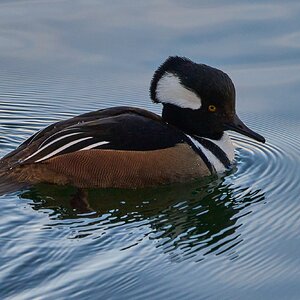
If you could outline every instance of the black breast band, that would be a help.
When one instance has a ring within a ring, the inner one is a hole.
[[[201,137],[196,136],[198,137],[194,137],[198,142],[211,152],[212,152],[212,154],[216,156],[224,166],[225,168],[229,168],[231,164],[230,160],[229,159],[226,154],[221,148],[211,141]]]

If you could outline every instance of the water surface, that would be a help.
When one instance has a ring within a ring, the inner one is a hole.
[[[160,114],[160,106],[150,103],[148,92],[152,74],[161,62],[170,55],[184,55],[196,61],[215,66],[227,72],[236,84],[238,113],[248,125],[266,137],[267,143],[263,145],[237,134],[232,135],[237,146],[235,170],[223,176],[187,184],[139,190],[92,190],[87,193],[79,193],[73,188],[42,185],[0,196],[0,293],[1,299],[193,299],[299,299],[300,289],[299,233],[300,229],[300,190],[299,186],[300,162],[300,104],[298,100],[300,89],[300,18],[300,4],[296,1],[216,1],[152,1],[148,3],[136,1],[46,1],[31,1],[1,1],[0,7],[0,156],[4,155],[39,129],[53,122],[85,112],[111,106],[124,105],[139,106]]]

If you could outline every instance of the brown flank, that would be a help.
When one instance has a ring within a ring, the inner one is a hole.
[[[79,151],[58,156],[39,163],[19,166],[14,169],[10,176],[18,181],[33,184],[44,182],[62,185],[70,184],[80,188],[137,188],[177,182],[184,182],[210,174],[209,170],[199,156],[186,144],[178,144],[174,147],[165,149],[148,151],[101,150],[97,149]]]

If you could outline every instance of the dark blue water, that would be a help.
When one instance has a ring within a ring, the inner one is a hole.
[[[170,55],[184,55],[195,61],[215,66],[227,72],[236,84],[238,112],[246,123],[266,137],[268,143],[263,145],[237,135],[233,135],[237,148],[236,167],[234,171],[221,177],[182,185],[132,191],[116,190],[93,190],[85,194],[78,194],[71,188],[42,185],[0,196],[0,299],[300,299],[300,189],[299,185],[300,175],[300,4],[296,1],[225,1],[115,1],[0,1],[0,156],[6,154],[39,129],[52,122],[85,112],[115,105],[139,106],[160,113],[160,107],[150,102],[148,92],[151,76],[160,63]]]

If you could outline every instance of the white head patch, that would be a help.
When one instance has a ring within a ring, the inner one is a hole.
[[[173,104],[182,108],[189,108],[195,110],[201,108],[201,101],[200,97],[193,92],[188,89],[181,84],[179,78],[175,74],[167,72],[166,74],[161,77],[157,84],[156,95],[157,98],[160,102],[165,103]]]

